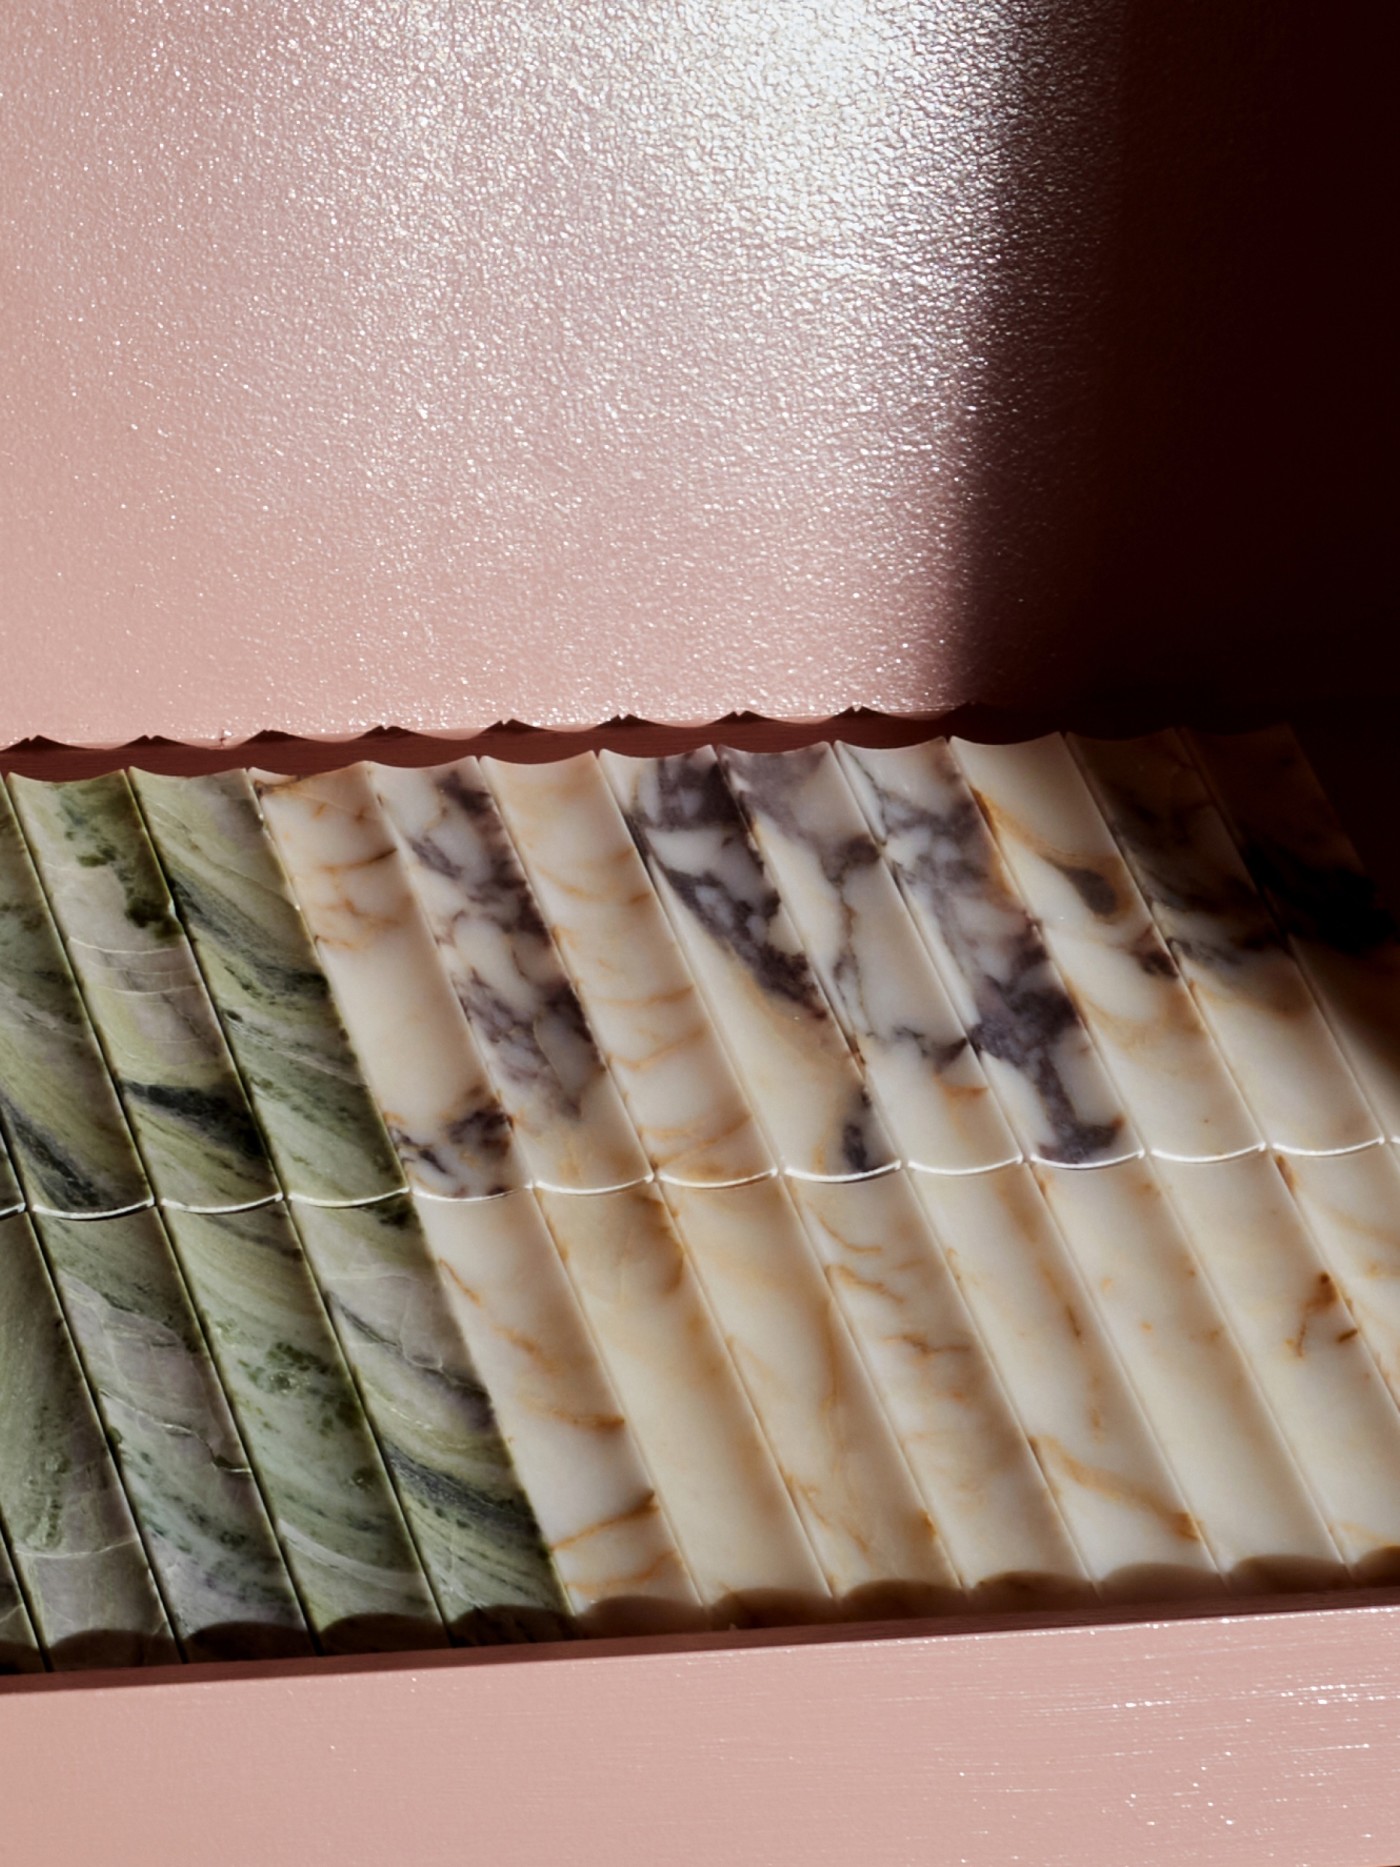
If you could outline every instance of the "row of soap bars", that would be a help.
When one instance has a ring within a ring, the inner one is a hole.
[[[833,749],[343,770],[315,777],[117,775],[63,784],[10,779],[0,822],[0,1665],[65,1667],[395,1647],[1303,1587],[1385,1579],[1400,1568],[1400,939],[1289,733],[1224,738]]]

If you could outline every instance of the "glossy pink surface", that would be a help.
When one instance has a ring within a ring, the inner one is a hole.
[[[852,0],[456,4],[454,0],[121,0],[75,9],[52,0],[9,0],[0,13],[0,746],[29,734],[110,745],[146,732],[216,742],[274,727],[324,737],[384,724],[458,733],[505,718],[585,724],[621,714],[696,721],[744,707],[787,718],[865,706],[922,713],[977,699],[1021,706],[1153,680],[1207,692],[1243,668],[1259,696],[1285,688],[1320,616],[1335,630],[1334,687],[1391,589],[1382,420],[1367,361],[1384,336],[1358,273],[1369,251],[1368,110],[1355,85],[1385,67],[1352,35],[1318,35],[1295,0],[1258,14],[1253,0],[1143,10],[1120,0]]]
[[[609,1657],[367,1665],[358,1670],[263,1668],[241,1676],[105,1689],[47,1684],[0,1693],[6,1844],[12,1858],[45,1867],[96,1861],[166,1867],[362,1867],[402,1858],[433,1867],[480,1859],[494,1867],[686,1867],[717,1861],[752,1867],[1200,1867],[1377,1867],[1400,1858],[1400,1608],[1227,1620],[704,1652],[652,1651]]]

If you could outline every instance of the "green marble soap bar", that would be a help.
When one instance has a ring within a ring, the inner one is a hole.
[[[291,1225],[243,1087],[183,928],[174,913],[133,795],[121,778],[74,787],[28,787],[22,797],[60,921],[147,1159],[163,1218],[307,1619],[322,1645],[334,1649],[442,1644],[447,1636],[295,1230]],[[93,1094],[110,1087],[96,1047],[83,1056]],[[81,1004],[64,1006],[72,1025],[85,1024]],[[218,1214],[187,1210],[232,1204],[242,1209]],[[153,1250],[160,1226],[147,1229]]]
[[[410,1197],[403,1195],[357,1208],[295,1207],[295,1216],[390,1466],[439,1602],[459,1639],[560,1638],[567,1630],[565,1603],[551,1561],[493,1413],[446,1301]]]
[[[168,778],[133,772],[132,781],[238,1065],[248,1086],[283,1187],[295,1197],[340,1203],[367,1199],[403,1189],[404,1178],[386,1128],[364,1084],[331,991],[266,830],[246,772],[195,778]]]
[[[3,1536],[0,1534],[0,1676],[43,1672],[44,1664],[35,1633],[17,1583]]]
[[[201,1311],[220,1373],[253,1460],[304,1607],[324,1651],[382,1650],[447,1644],[445,1630],[342,1355],[311,1278],[286,1206],[280,1203],[238,1213],[213,1215],[167,1210],[164,1216]]]
[[[19,818],[158,1197],[194,1207],[228,1209],[275,1197],[279,1188],[126,779],[121,773],[65,784],[9,779]]]
[[[150,1188],[7,794],[0,786],[0,1117],[35,1207],[61,1213],[99,1213],[126,1210],[150,1199]]]
[[[188,1658],[309,1653],[307,1628],[248,1459],[226,1403],[158,1214],[150,1208],[111,1219],[38,1218],[35,1223],[173,1625]]]
[[[0,1513],[43,1646],[56,1669],[171,1662],[179,1657],[145,1553],[30,1220],[19,1215],[0,1221]]]

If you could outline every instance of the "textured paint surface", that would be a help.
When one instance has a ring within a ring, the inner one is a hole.
[[[477,1665],[460,1658],[182,1678],[139,1692],[64,1691],[45,1681],[0,1688],[0,1746],[17,1785],[7,1810],[15,1853],[29,1860],[148,1859],[217,1867],[232,1859],[295,1867],[392,1856],[408,1834],[419,1862],[444,1867],[462,1859],[462,1811],[440,1788],[460,1770],[464,1729],[492,1796],[483,1797],[475,1844],[494,1867],[529,1867],[559,1857],[583,1867],[684,1867],[720,1858],[739,1867],[899,1867],[950,1860],[962,1867],[1273,1867],[1347,1867],[1400,1860],[1400,1782],[1384,1762],[1400,1744],[1400,1609],[1384,1607],[1071,1628],[689,1650],[679,1641],[620,1653]],[[151,1815],[152,1757],[169,1774],[155,1843]],[[539,1793],[539,1756],[550,1757],[550,1793]]]
[[[217,16],[184,1],[126,7],[87,32],[80,57],[59,16],[28,4],[5,14],[0,81],[13,110],[3,242],[17,262],[0,393],[14,486],[0,534],[6,609],[31,621],[11,650],[0,742],[36,731],[70,739],[356,730],[385,721],[441,729],[519,716],[547,724],[622,713],[697,718],[740,706],[817,714],[860,699],[917,711],[967,677],[954,626],[980,582],[984,399],[1008,395],[995,370],[1007,324],[1004,211],[1026,159],[1050,171],[1056,230],[1080,275],[1054,317],[1033,313],[1052,379],[1074,381],[1089,323],[1119,14],[1102,0],[1078,0],[1044,124],[1026,123],[1020,83],[1040,41],[1026,0],[949,7],[908,0],[767,9],[759,0],[665,14],[639,0],[562,22],[524,0],[488,7],[309,0],[291,27],[251,6]],[[70,670],[63,698],[28,660],[30,641]],[[1043,219],[1018,292],[1033,296],[1048,240]],[[578,640],[591,645],[562,687],[558,660]]]

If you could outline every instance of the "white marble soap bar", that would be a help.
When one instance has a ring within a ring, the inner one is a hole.
[[[683,1184],[735,1184],[773,1171],[774,1160],[711,1021],[601,767],[591,755],[557,763],[521,765],[489,759],[482,764],[595,1034],[606,1053],[650,1161],[661,1178]]]
[[[917,1483],[966,1590],[981,1602],[1011,1603],[1089,1592],[1088,1574],[995,1368],[907,1177],[901,1173],[850,1182],[793,1182],[793,1194]]]
[[[1316,1426],[1297,1416],[1293,1396],[1260,1355],[1280,1353],[1280,1343],[1260,1341],[1244,1289],[1228,1275],[1228,1250],[1198,1228],[1210,1218],[1193,1208],[1185,1230],[1164,1193],[1156,1171],[1145,1162],[1129,1162],[1086,1173],[1046,1167],[1037,1173],[1045,1196],[1074,1251],[1192,1512],[1222,1571],[1240,1588],[1302,1587],[1323,1579],[1338,1566],[1337,1524],[1324,1506],[1321,1514],[1299,1472],[1297,1458]],[[1235,1162],[1173,1166],[1170,1172],[1200,1176],[1257,1167],[1259,1155]],[[1198,1254],[1209,1257],[1212,1279],[1202,1277]],[[1230,1214],[1216,1210],[1216,1224],[1230,1224]]]
[[[1261,1387],[1279,1420],[1343,1556],[1362,1574],[1393,1575],[1400,1571],[1400,1415],[1338,1284],[1271,1157],[1252,1156],[1220,1163],[1163,1163],[1160,1172],[1214,1283],[1223,1292]]]
[[[1400,926],[1378,893],[1290,729],[1281,727],[1258,733],[1224,736],[1193,735],[1190,742],[1230,823],[1248,867],[1280,922],[1337,1038],[1390,1140],[1400,1139]]]
[[[785,1170],[821,1179],[850,1179],[893,1166],[899,1156],[872,1104],[864,1078],[833,1016],[786,910],[763,870],[713,751],[707,748],[665,759],[643,760],[604,754],[601,760],[691,969]]]
[[[259,775],[257,783],[262,806],[370,1084],[413,1187],[446,1198],[488,1196],[525,1183],[526,1174],[460,1006],[437,959],[434,940],[413,896],[393,837],[385,822],[366,766],[295,781]]]
[[[1171,1159],[1224,1159],[1260,1146],[1261,1136],[1062,737],[1054,736],[1019,745],[980,745],[952,740],[952,754],[982,807],[1004,859],[1123,1098],[1125,1109],[1150,1152]]]
[[[442,967],[479,1043],[483,1061],[513,1126],[516,1141],[537,1185],[598,1192],[645,1179],[649,1165],[573,990],[478,764],[470,759],[435,769],[372,768],[373,781],[404,858],[409,880],[436,941]]]
[[[956,1598],[956,1576],[782,1182],[769,1179],[733,1187],[667,1187],[667,1197],[832,1591],[852,1611],[947,1604]]]
[[[588,1196],[542,1193],[542,1208],[706,1608],[744,1617],[804,1618],[830,1592],[664,1200],[653,1186]]]
[[[1207,1592],[1222,1585],[1181,1490],[1114,1347],[1094,1296],[1068,1249],[1029,1167],[1013,1166],[979,1175],[917,1177],[915,1187],[946,1250],[950,1266],[987,1342],[1089,1578],[1107,1598],[1144,1593]]]
[[[1018,896],[968,787],[943,741],[894,750],[839,747],[842,764],[1018,1140],[1029,1158],[1086,1167],[1131,1157],[1142,1150],[1073,1001],[1047,954],[1039,930]]]
[[[1275,917],[1252,879],[1202,776],[1178,734],[1162,734],[1121,741],[1074,739],[1073,750],[1159,928],[1269,1145],[1291,1153],[1328,1153],[1379,1141],[1382,1132]]]
[[[858,1055],[896,1145],[910,1166],[944,1172],[983,1170],[1019,1158],[1019,1152],[972,1047],[830,747],[816,746],[769,756],[723,750],[719,759],[827,997]]]

